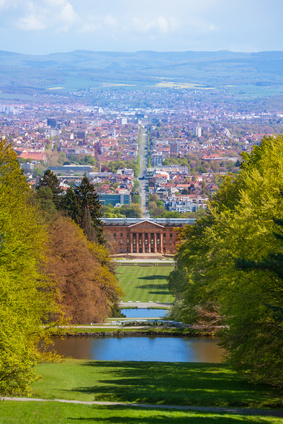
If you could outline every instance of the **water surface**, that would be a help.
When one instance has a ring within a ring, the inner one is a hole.
[[[162,337],[158,336],[150,337],[115,337],[97,338],[75,337],[67,338],[64,340],[55,339],[55,349],[59,354],[79,359],[102,360],[137,361],[185,362],[205,362],[220,363],[224,352],[217,344],[218,340],[210,338],[169,337]]]
[[[168,309],[164,309],[140,308],[121,308],[121,312],[128,318],[163,318],[169,310]]]

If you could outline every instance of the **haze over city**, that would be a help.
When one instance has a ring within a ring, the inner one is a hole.
[[[281,50],[283,37],[281,19],[283,11],[283,2],[279,0],[236,0],[198,0],[143,0],[107,0],[103,2],[95,0],[0,0],[1,27],[0,32],[0,50],[36,55],[58,52],[66,52],[79,49],[97,51],[136,51],[145,50],[168,51],[185,51],[189,50],[206,51],[226,50],[248,52]]]

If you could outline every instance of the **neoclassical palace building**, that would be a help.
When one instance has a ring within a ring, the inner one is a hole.
[[[176,229],[185,225],[192,225],[195,223],[195,219],[167,219],[159,218],[155,219],[137,218],[104,218],[103,220],[104,230],[110,232],[114,241],[115,245],[116,254],[148,254],[152,253],[167,254],[172,254],[176,253],[176,244],[178,235],[178,231]]]

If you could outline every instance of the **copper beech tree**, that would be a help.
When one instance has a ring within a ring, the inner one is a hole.
[[[51,276],[59,291],[59,303],[67,319],[72,323],[80,324],[103,321],[109,314],[111,308],[116,307],[122,292],[118,285],[115,275],[111,272],[111,261],[108,255],[108,251],[102,246],[92,242],[88,241],[81,228],[68,218],[59,214],[55,216],[50,226],[49,259],[46,269],[49,276]]]

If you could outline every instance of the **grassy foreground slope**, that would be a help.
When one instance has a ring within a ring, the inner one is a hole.
[[[52,399],[74,399],[82,401],[112,401],[155,404],[212,406],[273,407],[282,405],[282,398],[276,390],[264,385],[257,385],[249,384],[240,377],[225,364],[140,362],[94,361],[74,360],[70,359],[61,363],[43,364],[37,366],[38,373],[45,377],[32,384],[32,397]]]
[[[281,402],[277,391],[267,386],[250,384],[243,380],[225,364],[168,363],[148,362],[85,361],[69,359],[61,363],[41,364],[37,367],[38,373],[44,377],[33,384],[32,398],[50,399],[50,402],[22,402],[8,401],[0,402],[0,424],[67,424],[78,422],[104,424],[200,424],[204,422],[208,424],[277,424],[282,423],[282,419],[270,416],[257,416],[254,411],[249,416],[242,413],[234,414],[229,412],[170,410],[146,407],[138,408],[128,405],[85,405],[53,402],[52,399],[60,399],[84,401],[113,401],[155,404],[239,407],[278,407]]]
[[[278,424],[283,422],[280,419],[271,417],[252,416],[248,416],[240,414],[235,415],[228,413],[206,412],[179,411],[175,410],[171,411],[156,409],[143,409],[126,406],[106,406],[66,404],[52,402],[48,403],[28,402],[7,402],[0,404],[0,424],[68,424],[72,423],[99,424],[197,424],[236,424]]]
[[[164,302],[173,302],[174,298],[168,291],[167,277],[172,270],[174,266],[163,266],[159,265],[153,266],[140,266],[136,265],[130,266],[120,265],[117,270],[117,276],[120,286],[126,295],[122,300],[125,301],[137,301],[146,302],[150,301],[157,302],[157,301]]]

